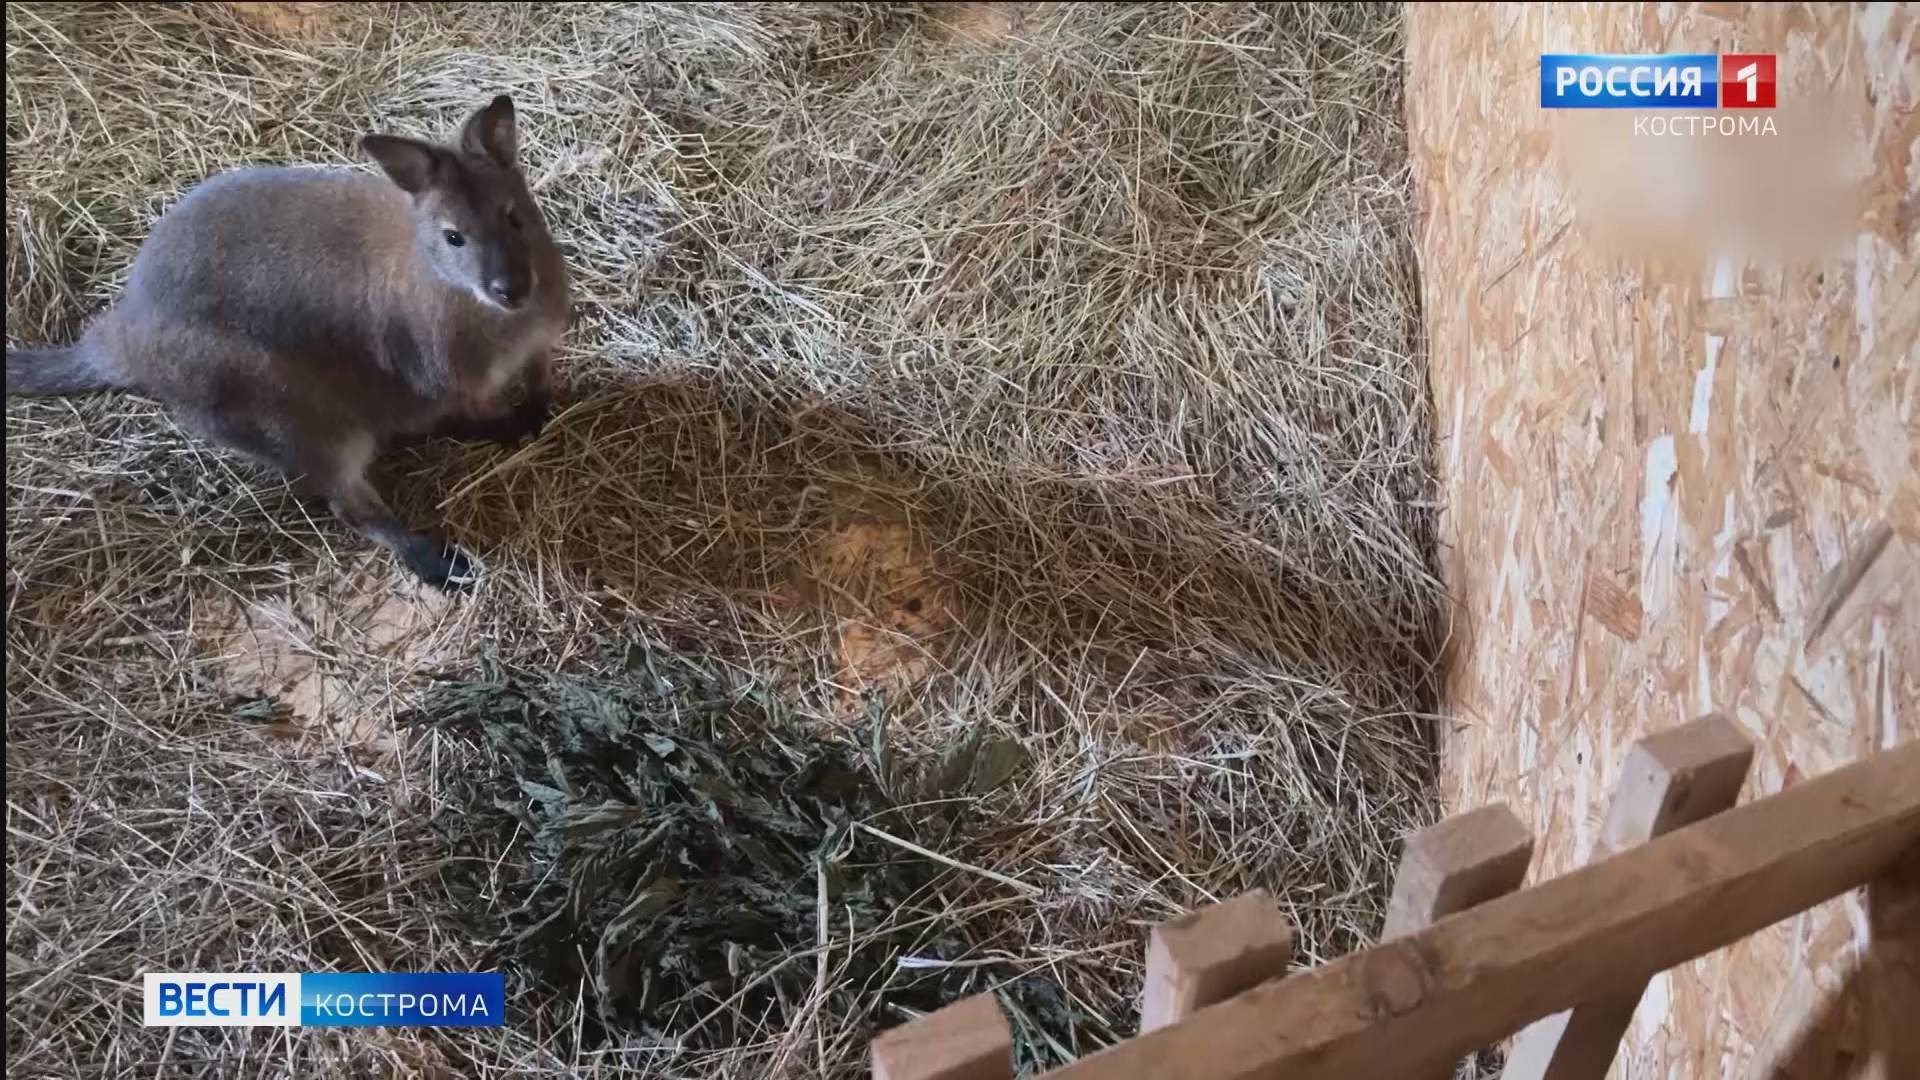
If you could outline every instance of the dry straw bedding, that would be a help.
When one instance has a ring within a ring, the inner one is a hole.
[[[483,558],[485,585],[458,603],[414,594],[396,569],[279,481],[184,436],[151,404],[124,395],[7,406],[7,1030],[10,1073],[31,1076],[604,1073],[630,1067],[676,1076],[847,1074],[932,970],[943,993],[1006,988],[1030,1063],[1048,1063],[1131,1033],[1145,925],[1258,885],[1279,895],[1303,929],[1303,962],[1346,952],[1375,931],[1393,843],[1431,813],[1429,719],[1441,619],[1432,548],[1429,410],[1418,347],[1395,6],[919,5],[369,6],[266,19],[225,5],[27,5],[6,12],[7,331],[10,341],[66,340],[106,300],[155,214],[191,182],[241,162],[344,162],[364,129],[441,133],[490,92],[515,94],[530,173],[579,283],[559,420],[526,449],[439,444],[393,458],[386,481],[405,517],[438,522]],[[814,991],[678,1004],[724,1015],[725,1041],[602,1027],[593,983],[515,982],[513,1024],[490,1032],[145,1031],[135,1019],[139,970],[467,969],[492,957],[543,857],[511,796],[513,758],[467,723],[414,723],[428,670],[474,679],[483,651],[529,678],[617,679],[636,647],[781,703],[709,735],[925,772],[967,739],[1023,748],[1018,769],[964,793],[966,827],[915,835],[948,863],[893,849],[912,882],[891,910],[823,902],[818,936],[740,954],[745,982],[786,953]],[[840,983],[881,953],[854,993]]]

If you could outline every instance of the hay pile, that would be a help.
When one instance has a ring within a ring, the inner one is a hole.
[[[1399,11],[1393,6],[863,5],[379,6],[277,19],[201,5],[10,5],[7,20],[7,331],[11,341],[66,340],[109,297],[152,217],[191,182],[239,162],[346,161],[355,134],[375,127],[441,134],[492,91],[515,94],[530,174],[575,273],[580,300],[563,365],[563,415],[529,448],[434,445],[392,460],[388,487],[403,516],[435,522],[481,556],[487,584],[470,601],[393,604],[405,577],[275,480],[181,435],[154,407],[122,396],[7,406],[8,1047],[22,1075],[115,1075],[166,1069],[559,1073],[643,1062],[682,1075],[832,1074],[858,1065],[866,1037],[922,1004],[904,989],[937,969],[943,992],[1046,985],[1057,1008],[1008,993],[1040,1064],[1131,1033],[1145,924],[1258,885],[1292,907],[1309,962],[1346,951],[1375,932],[1393,843],[1431,813],[1429,737],[1440,603],[1433,567],[1429,413],[1421,365],[1399,91]],[[779,697],[779,744],[925,772],[968,735],[1019,741],[1029,762],[916,859],[906,905],[741,954],[747,968],[846,962],[936,921],[948,935],[893,949],[864,985],[719,1002],[732,1043],[676,1046],[632,1028],[600,1033],[594,986],[519,985],[510,1029],[470,1033],[148,1032],[132,1024],[139,970],[464,969],[497,955],[545,854],[491,804],[521,756],[466,725],[395,726],[423,704],[424,666],[472,681],[484,644],[516,671],[615,680],[629,642]],[[276,663],[255,657],[270,621]]]

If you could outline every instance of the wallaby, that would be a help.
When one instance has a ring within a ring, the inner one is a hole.
[[[550,407],[551,353],[566,329],[571,295],[565,266],[519,168],[514,103],[504,94],[470,116],[452,146],[375,133],[358,142],[386,176],[346,169],[252,168],[219,175],[198,185],[161,216],[131,265],[124,292],[70,347],[6,349],[7,394],[62,395],[118,388],[157,398],[186,429],[311,483],[342,519],[392,551],[423,581],[449,591],[472,584],[472,567],[465,553],[400,524],[367,477],[368,466],[387,448],[436,436],[515,442],[540,433]]]

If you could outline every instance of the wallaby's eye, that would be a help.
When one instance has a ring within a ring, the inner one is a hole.
[[[459,232],[452,230],[447,230],[444,234],[445,240],[450,246],[458,248],[465,245],[465,239]]]
[[[517,230],[521,227],[522,222],[516,207],[509,206],[505,213],[505,219],[509,226]]]

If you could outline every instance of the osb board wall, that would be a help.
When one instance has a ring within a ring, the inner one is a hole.
[[[1506,800],[1539,836],[1535,881],[1586,861],[1627,746],[1640,735],[1716,710],[1742,723],[1760,747],[1744,799],[1771,793],[1920,732],[1920,256],[1920,11],[1914,6],[1632,4],[1419,7],[1410,13],[1408,105],[1416,183],[1424,217],[1419,239],[1447,509],[1443,560],[1457,602],[1444,789],[1455,810]],[[1615,1060],[1615,1077],[1766,1076],[1857,957],[1866,921],[1860,898],[1849,896],[1654,981]],[[1774,132],[1661,139],[1636,134],[1624,112],[1544,113],[1537,104],[1540,52],[1778,52],[1781,84]],[[1829,1050],[1843,1054],[1853,1038],[1844,1021]]]

